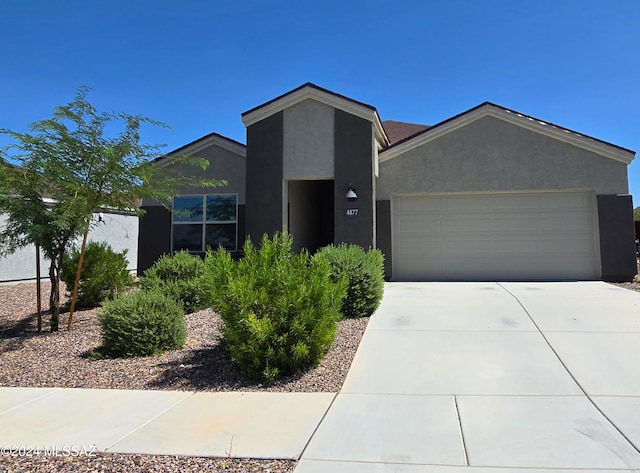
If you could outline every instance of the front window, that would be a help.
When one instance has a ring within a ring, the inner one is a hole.
[[[172,225],[172,251],[186,250],[190,252],[203,252],[210,248],[215,250],[221,245],[229,251],[237,251],[237,194],[216,194],[214,195],[202,195],[176,196],[173,200]]]

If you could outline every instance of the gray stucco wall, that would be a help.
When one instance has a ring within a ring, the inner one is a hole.
[[[227,185],[214,188],[183,188],[179,190],[179,194],[197,194],[234,193],[238,194],[238,204],[244,204],[246,199],[245,185],[246,163],[246,158],[214,144],[193,154],[200,158],[206,159],[209,163],[208,167],[204,170],[198,167],[184,164],[173,164],[168,166],[172,171],[176,171],[179,175],[190,176],[195,176],[204,179],[215,179],[227,181]],[[144,201],[142,205],[160,205],[159,203]]]
[[[546,189],[595,189],[597,194],[628,194],[627,165],[492,117],[484,117],[463,127],[389,160],[381,162],[377,193],[378,199],[387,201],[393,193],[432,193],[523,190]],[[384,152],[379,156],[384,161]]]
[[[103,222],[98,222],[98,213],[93,215],[93,225],[89,233],[88,240],[98,242],[107,242],[117,252],[127,251],[128,269],[133,271],[137,270],[138,254],[138,239],[139,225],[138,216],[131,215],[103,212]],[[33,245],[19,250],[14,254],[0,258],[0,283],[3,282],[35,279],[36,275],[35,264],[35,249]],[[49,263],[41,253],[41,268],[42,276],[46,278]],[[7,217],[0,215],[0,229],[4,226]],[[76,243],[79,248],[82,241],[78,239]]]
[[[283,111],[283,175],[285,179],[305,179],[332,178],[334,171],[334,108],[316,101],[308,99]]]
[[[269,117],[253,124],[247,128],[247,157],[246,180],[246,231],[254,243],[258,243],[264,233],[270,235],[283,229],[283,112],[279,112]]]
[[[228,181],[225,186],[210,188],[185,188],[177,190],[177,194],[199,194],[234,193],[238,195],[238,248],[244,241],[244,204],[246,200],[246,158],[229,150],[213,144],[198,151],[192,155],[209,160],[209,166],[204,170],[198,167],[181,164],[170,164],[171,171],[177,171],[180,175],[201,177],[205,179],[218,179]],[[171,213],[159,202],[144,200],[142,206],[147,213],[140,218],[140,234],[138,248],[138,268],[140,273],[147,269],[162,255],[170,253],[171,249]]]
[[[380,200],[376,202],[376,228],[377,240],[376,238],[377,247],[384,255],[384,266],[385,278],[390,279],[392,275],[392,248],[391,225],[391,204],[389,200],[381,201]]]
[[[635,240],[635,228],[633,220],[633,207],[631,195],[618,196],[614,195],[598,195],[597,199],[602,273],[602,280],[616,282],[632,280],[637,271],[634,238]]]

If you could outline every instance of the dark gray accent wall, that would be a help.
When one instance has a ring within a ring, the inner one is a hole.
[[[391,206],[389,200],[376,201],[376,218],[377,247],[384,255],[384,263],[385,279],[390,280],[392,276],[392,248],[391,215]]]
[[[366,120],[336,109],[334,117],[334,145],[335,159],[334,163],[335,227],[335,243],[354,243],[366,248],[375,246],[374,239],[374,216],[375,210],[373,152],[372,123]],[[356,202],[348,202],[345,196],[350,184],[351,184],[359,197]],[[358,208],[358,214],[354,216],[346,216],[346,210],[351,208]]]
[[[237,251],[232,253],[232,257],[236,258],[240,256],[245,241],[246,231],[246,205],[238,205],[238,219],[237,236],[238,240],[237,245]]]
[[[632,199],[631,195],[597,195],[598,217],[599,225],[602,274],[602,279],[606,281],[615,282],[631,281],[637,272],[637,268],[635,248],[635,234]]]
[[[164,206],[145,206],[141,207],[147,212],[140,219],[138,245],[138,274],[143,274],[145,270],[152,266],[158,258],[164,254],[169,254],[171,247],[171,213]]]
[[[283,112],[279,112],[252,125],[247,128],[246,196],[246,232],[255,244],[260,241],[264,233],[269,235],[282,230],[282,223],[283,205],[282,201],[283,185]]]

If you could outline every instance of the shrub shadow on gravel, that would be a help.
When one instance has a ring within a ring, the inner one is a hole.
[[[8,352],[20,350],[26,341],[34,337],[44,335],[43,332],[37,332],[37,313],[33,313],[21,319],[17,320],[0,320],[0,349],[0,355]],[[44,316],[45,314],[43,312],[43,331],[46,330]]]
[[[27,337],[37,333],[37,313],[33,313],[16,320],[0,320],[0,339],[5,338],[18,338]],[[43,327],[44,325],[44,315],[47,315],[43,313]]]
[[[162,369],[162,374],[146,384],[151,389],[173,389],[177,387],[196,390],[216,391],[221,390],[225,391],[250,387],[259,387],[258,383],[251,383],[233,364],[224,348],[220,345],[216,345],[210,348],[192,350],[178,363],[174,361],[159,364],[158,368]]]
[[[267,388],[280,391],[296,390],[292,385],[305,376],[305,371],[282,378],[270,383],[253,380],[241,371],[232,361],[222,343],[208,348],[191,350],[186,357],[182,358],[180,363],[173,361],[156,365],[162,370],[162,374],[158,376],[153,380],[147,383],[147,388],[164,390],[173,389],[183,389],[205,391],[263,390]]]

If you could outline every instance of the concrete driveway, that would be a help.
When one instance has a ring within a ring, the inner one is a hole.
[[[612,471],[640,469],[640,294],[600,282],[564,282],[560,283],[388,283],[382,305],[372,317],[346,381],[305,450],[295,472],[301,473],[332,472],[490,472],[551,470]]]

